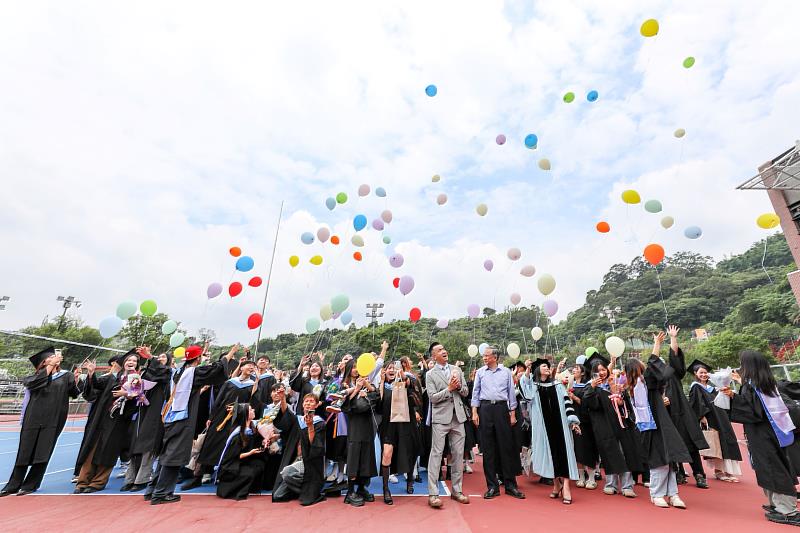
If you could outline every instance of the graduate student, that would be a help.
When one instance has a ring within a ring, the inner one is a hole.
[[[307,394],[313,394],[319,401],[319,406],[317,409],[317,415],[321,417],[326,416],[325,405],[326,390],[328,384],[325,378],[323,368],[324,354],[320,353],[312,354],[319,359],[312,360],[312,355],[307,355],[303,356],[298,367],[297,372],[290,382],[291,389],[297,393],[300,399]],[[307,371],[303,369],[307,367]]]
[[[363,506],[365,502],[374,502],[374,497],[367,488],[371,478],[377,475],[375,450],[376,420],[375,412],[380,398],[378,392],[367,377],[360,377],[354,364],[355,360],[351,360],[346,369],[349,378],[346,383],[348,387],[342,408],[347,417],[348,428],[347,443],[347,466],[348,486],[344,503],[357,507]]]
[[[35,370],[34,374],[24,378],[25,396],[21,418],[20,440],[14,465],[10,479],[0,492],[0,498],[11,494],[24,495],[36,491],[40,486],[58,438],[66,423],[68,412],[69,398],[76,398],[81,393],[76,383],[80,369],[76,369],[74,374],[60,369],[62,358],[61,351],[51,346],[33,355],[29,359]]]
[[[257,420],[263,416],[264,408],[272,403],[271,394],[273,386],[277,381],[270,367],[271,363],[269,357],[265,354],[257,356],[256,363],[256,372],[258,375],[258,386],[252,404],[255,410],[255,416]]]
[[[249,403],[239,403],[230,408],[233,415],[232,421],[235,427],[226,441],[216,473],[217,485],[216,496],[226,499],[241,500],[247,499],[248,494],[260,492],[265,465],[264,460],[265,447],[261,436],[257,431],[254,423],[255,411]]]
[[[572,369],[572,386],[568,391],[569,396],[573,403],[574,409],[580,420],[580,434],[573,434],[574,446],[578,469],[579,478],[576,482],[576,487],[594,491],[598,486],[594,476],[599,457],[595,441],[588,408],[583,403],[583,398],[586,390],[588,378],[591,374],[591,370],[585,366],[586,356],[582,355],[576,358],[576,363]]]

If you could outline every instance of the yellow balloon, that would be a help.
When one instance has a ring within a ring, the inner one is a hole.
[[[539,168],[546,171],[551,169],[551,163],[548,158],[544,158],[539,160],[538,164]]]
[[[634,190],[625,190],[622,194],[622,199],[625,203],[630,204],[636,204],[640,203],[641,199],[639,193]]]
[[[375,369],[376,363],[374,356],[370,353],[362,353],[358,358],[356,363],[356,367],[358,372],[361,377],[365,377],[369,376],[371,372]]]
[[[780,221],[779,217],[773,213],[766,213],[759,216],[756,221],[758,226],[763,229],[771,229],[776,227],[779,225]]]
[[[659,28],[659,22],[655,19],[648,19],[642,23],[640,30],[641,35],[645,37],[653,37],[658,34]]]
[[[184,347],[176,347],[173,353],[173,356],[178,359],[183,358],[185,354],[185,350],[186,351]]]
[[[488,211],[488,207],[486,204],[482,203],[476,207],[476,211],[479,216],[484,216],[486,215]]]
[[[294,268],[294,267],[298,266],[299,262],[299,257],[294,255],[289,258],[289,262],[290,266]]]
[[[676,138],[680,138],[684,137],[686,133],[685,129],[681,128],[679,128],[675,130],[674,135]]]
[[[322,256],[318,255],[314,255],[309,261],[312,265],[318,266],[322,264],[323,260]]]

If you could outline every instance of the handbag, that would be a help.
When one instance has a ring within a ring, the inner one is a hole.
[[[396,379],[392,385],[392,394],[390,416],[390,422],[410,422],[410,417],[408,405],[408,393],[404,381],[400,379]]]
[[[190,459],[189,463],[187,465],[187,469],[194,471],[197,465],[197,458],[198,458],[204,442],[206,434],[205,430],[199,434],[197,438],[193,441]]]
[[[703,430],[701,427],[703,435],[709,446],[709,448],[704,450],[699,450],[700,456],[708,458],[723,459],[722,454],[718,431],[712,428],[708,428],[707,424]]]

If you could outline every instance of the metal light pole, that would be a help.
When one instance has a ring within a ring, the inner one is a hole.
[[[384,308],[384,303],[373,303],[371,304],[366,304],[366,308],[371,311],[366,314],[366,317],[371,319],[372,333],[372,341],[374,345],[374,337],[375,327],[377,324],[377,319],[384,316],[384,312],[378,312],[378,310]]]
[[[621,313],[621,307],[617,306],[613,309],[606,305],[598,314],[599,317],[604,317],[608,318],[612,328],[612,333],[616,333],[615,332],[616,317]]]
[[[3,296],[1,297],[0,298],[0,311],[2,311],[6,309],[6,306],[4,302],[6,302],[10,301],[10,297],[8,296]]]
[[[82,306],[82,302],[73,296],[58,296],[56,301],[62,302],[63,311],[59,321],[58,331],[63,331],[64,326],[64,322],[65,316],[67,312],[73,305],[77,308],[80,308]]]

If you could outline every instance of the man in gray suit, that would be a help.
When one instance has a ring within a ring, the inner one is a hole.
[[[426,390],[430,401],[432,437],[431,448],[427,470],[428,474],[429,506],[437,509],[442,507],[442,502],[439,496],[439,478],[441,471],[441,463],[445,440],[449,435],[449,445],[452,461],[452,489],[451,498],[463,504],[469,503],[469,498],[462,493],[463,459],[465,436],[464,422],[468,419],[462,399],[470,393],[462,372],[457,366],[448,364],[448,353],[440,343],[435,342],[430,345],[429,352],[435,362],[433,368],[428,371],[425,377]]]

